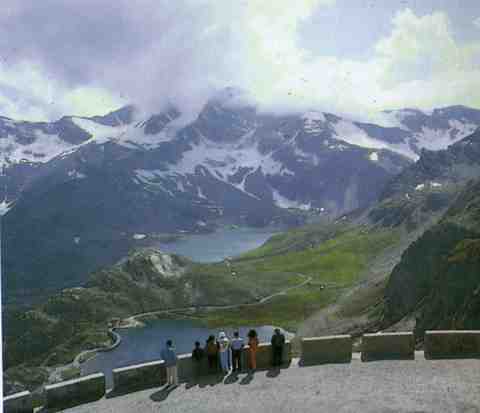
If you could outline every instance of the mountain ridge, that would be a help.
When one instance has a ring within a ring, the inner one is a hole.
[[[307,215],[331,218],[358,208],[368,208],[380,195],[381,187],[413,161],[404,155],[416,156],[417,135],[397,127],[388,128],[371,124],[349,121],[332,114],[312,111],[299,114],[279,115],[260,113],[255,107],[240,105],[223,96],[209,102],[196,119],[182,127],[179,123],[183,114],[173,108],[141,120],[135,119],[134,106],[128,106],[100,117],[65,117],[60,120],[65,130],[74,131],[72,136],[59,147],[53,145],[59,137],[58,126],[34,125],[19,124],[20,137],[10,148],[15,123],[6,126],[0,122],[0,144],[9,148],[3,159],[3,173],[0,177],[1,207],[4,213],[4,245],[8,246],[5,262],[7,278],[4,289],[12,300],[30,296],[43,282],[54,288],[57,282],[61,288],[81,283],[86,273],[116,261],[139,242],[132,237],[136,234],[212,231],[219,220],[257,226],[280,224],[289,226],[301,224]],[[471,126],[454,129],[447,118],[444,123],[448,128],[436,134],[426,134],[420,141],[447,135],[454,140]],[[51,144],[42,158],[38,151],[45,136]],[[454,110],[457,123],[464,117],[468,126],[474,121]],[[68,261],[70,269],[66,275],[63,269]],[[58,266],[51,260],[56,254],[59,260]]]

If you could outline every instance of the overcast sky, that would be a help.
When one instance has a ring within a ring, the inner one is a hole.
[[[379,110],[407,107],[429,108],[457,104],[480,108],[480,2],[476,0],[214,0],[2,0],[0,8],[0,115],[31,120],[53,120],[65,114],[88,115],[102,114],[127,103],[135,103],[148,112],[157,112],[170,103],[177,105],[184,111],[195,114],[215,91],[229,85],[247,90],[251,98],[264,110],[291,111],[314,109],[366,117]]]

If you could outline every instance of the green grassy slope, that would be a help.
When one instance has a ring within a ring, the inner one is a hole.
[[[303,280],[296,274],[311,278],[310,282],[300,288],[291,290],[284,295],[280,295],[261,305],[201,314],[200,316],[212,325],[271,324],[278,325],[294,331],[299,323],[313,313],[335,301],[341,293],[359,281],[359,276],[367,269],[368,263],[385,249],[398,241],[399,235],[396,231],[379,230],[370,232],[356,228],[348,229],[341,227],[337,233],[330,233],[332,238],[322,242],[318,238],[318,244],[310,241],[320,234],[315,231],[303,230],[276,236],[259,249],[244,255],[232,263],[236,271],[249,279],[249,283],[260,281],[263,277],[278,274],[291,274],[289,285]],[[297,251],[297,245],[308,240],[309,246],[305,249]],[[261,252],[267,253],[267,258],[262,258]],[[276,250],[283,253],[276,254]]]

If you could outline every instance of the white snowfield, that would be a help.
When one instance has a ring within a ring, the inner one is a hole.
[[[128,125],[114,126],[115,127],[103,125],[88,119],[73,117],[72,120],[75,124],[93,136],[87,143],[94,142],[98,144],[102,144],[111,141],[125,147],[132,148],[141,147],[147,149],[154,149],[161,143],[173,139],[163,131],[156,134],[146,134],[143,127],[144,122],[140,123],[135,122]]]
[[[16,141],[15,136],[10,135],[4,136],[0,136],[0,166],[2,168],[11,164],[16,164],[24,162],[35,163],[46,163],[62,153],[75,147],[76,146],[62,140],[57,134],[47,134],[39,129],[34,131],[36,138],[31,144],[22,144]]]

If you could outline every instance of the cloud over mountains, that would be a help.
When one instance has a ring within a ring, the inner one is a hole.
[[[459,41],[447,12],[442,9],[423,15],[410,8],[399,8],[392,19],[390,32],[366,47],[373,51],[367,58],[330,55],[308,49],[302,40],[302,28],[319,10],[343,6],[335,0],[277,0],[273,2],[254,0],[227,2],[212,0],[135,0],[86,0],[78,1],[46,0],[39,2],[5,0],[0,14],[0,113],[17,118],[52,119],[67,113],[91,116],[133,101],[145,110],[157,112],[168,104],[177,104],[187,113],[194,114],[217,89],[232,86],[247,90],[252,99],[268,111],[295,111],[315,108],[362,117],[381,109],[413,106],[422,108],[458,104],[480,107],[480,41]],[[352,30],[352,40],[358,30],[365,30],[359,27],[338,27],[338,30]],[[327,36],[319,26],[315,35]]]

